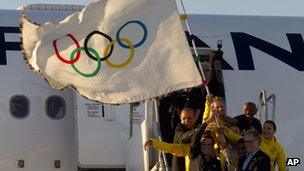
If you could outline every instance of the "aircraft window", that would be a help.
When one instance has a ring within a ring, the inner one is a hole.
[[[12,97],[11,96],[10,103],[10,113],[14,118],[18,119],[22,119],[26,118],[29,114],[30,108],[30,103],[29,99],[25,96],[21,95],[16,95]]]
[[[66,105],[65,101],[62,97],[58,96],[50,96],[46,101],[46,112],[49,117],[53,119],[61,119],[65,116],[66,112]]]

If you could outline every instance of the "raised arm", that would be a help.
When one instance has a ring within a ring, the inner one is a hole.
[[[166,153],[170,153],[174,155],[179,157],[183,157],[188,156],[190,152],[190,148],[189,144],[176,144],[163,142],[155,139],[151,139],[147,141],[144,146],[144,147],[146,151],[148,147],[152,145],[152,146],[158,150],[164,151]]]

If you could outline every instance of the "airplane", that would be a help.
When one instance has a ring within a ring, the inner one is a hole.
[[[19,30],[19,20],[22,10],[0,10],[0,76],[1,80],[0,119],[0,170],[16,171],[20,170],[37,171],[70,171],[77,170],[82,171],[97,170],[145,170],[147,163],[151,164],[157,160],[157,154],[149,154],[143,151],[143,140],[154,135],[150,132],[157,132],[157,125],[151,111],[161,109],[153,102],[137,105],[124,105],[114,106],[93,102],[83,98],[71,90],[58,91],[53,89],[37,74],[31,71],[23,59],[20,49]],[[257,117],[263,121],[270,118],[277,123],[278,128],[276,136],[285,149],[288,158],[298,158],[303,160],[304,149],[300,147],[304,142],[304,136],[301,132],[304,128],[304,107],[302,103],[304,82],[304,71],[304,44],[302,35],[304,18],[296,17],[252,16],[217,15],[189,15],[189,21],[193,34],[198,40],[198,49],[218,49],[216,41],[222,42],[221,49],[223,53],[222,69],[227,111],[228,115],[232,117],[241,114],[241,108],[244,102],[251,101],[259,104],[260,112]],[[76,11],[81,10],[83,6],[40,5],[33,5],[23,9],[32,20],[38,23],[43,23],[49,21],[57,21]],[[304,170],[302,162],[296,166],[289,166],[290,171]],[[159,103],[167,103],[163,101]]]

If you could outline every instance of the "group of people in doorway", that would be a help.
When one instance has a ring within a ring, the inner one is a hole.
[[[172,171],[249,171],[273,171],[277,168],[280,171],[287,171],[285,163],[286,159],[284,150],[275,136],[277,128],[275,122],[270,120],[265,121],[262,126],[259,120],[254,117],[257,111],[256,105],[252,102],[248,102],[243,105],[243,114],[237,116],[232,118],[226,114],[225,105],[223,98],[207,95],[203,115],[202,120],[199,124],[195,124],[196,113],[194,109],[187,107],[183,108],[180,113],[180,123],[176,126],[173,143],[169,143],[155,139],[151,139],[146,142],[144,148],[146,149],[151,146],[164,152],[173,154],[172,165]]]

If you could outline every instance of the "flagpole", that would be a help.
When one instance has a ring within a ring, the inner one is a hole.
[[[181,20],[184,20],[186,24],[187,30],[189,32],[190,38],[193,35],[191,30],[187,15],[184,5],[183,0],[180,0],[181,4],[182,10],[184,14],[181,18],[183,19]],[[204,82],[204,83],[206,82],[206,78],[203,70],[201,62],[199,60],[198,65],[199,63],[199,68],[201,72]],[[191,39],[191,41],[195,55],[195,56],[199,56],[198,54],[196,45],[194,39]],[[204,84],[204,85],[206,89],[207,94],[210,95],[210,93],[209,88],[207,84]],[[219,126],[219,121],[218,117],[215,117],[215,121],[218,128],[220,125]]]
[[[182,20],[184,20],[186,24],[187,30],[189,32],[190,38],[192,35],[192,33],[189,23],[187,16],[187,15],[184,5],[183,0],[180,0],[181,4],[182,10],[184,14],[182,18]],[[204,85],[206,89],[207,94],[210,95],[210,93],[209,88],[207,84],[205,84],[206,80],[206,79],[202,66],[202,65],[200,61],[198,62],[199,68],[200,69],[203,79]],[[200,56],[198,54],[196,45],[194,39],[191,39],[192,46],[194,51],[196,57]]]
[[[148,102],[149,104],[148,100],[145,100],[144,104],[145,106],[145,113],[143,123],[141,124],[142,136],[142,144],[144,144],[149,138],[148,119]],[[144,155],[144,171],[149,171],[149,162],[150,164],[149,152],[148,150],[144,150],[143,153],[144,153],[143,157]]]
[[[155,121],[157,126],[157,130],[158,138],[161,142],[162,141],[162,137],[160,129],[160,125],[159,112],[158,108],[157,99],[155,98],[153,99],[154,107]],[[166,171],[170,170],[168,168],[168,164],[165,153],[162,151],[161,151],[159,156],[160,164],[161,162],[161,157],[162,157],[165,169]]]
[[[184,16],[180,17],[185,21],[187,29],[187,30],[189,33],[189,34],[191,38],[192,34],[190,26],[187,15],[184,5],[183,0],[180,0],[182,9],[184,14]],[[195,55],[196,56],[198,56],[197,48],[195,43],[194,39],[191,39],[191,41]],[[204,72],[202,68],[201,62],[200,61],[198,62],[200,71],[201,71],[204,82],[206,82],[206,78]],[[219,120],[219,119],[216,115],[215,118],[215,122],[217,127],[220,127]],[[208,95],[210,95],[210,92],[207,84],[204,84],[205,87]],[[230,163],[228,159],[226,159],[229,165],[230,165]],[[226,155],[225,157],[227,157]]]

